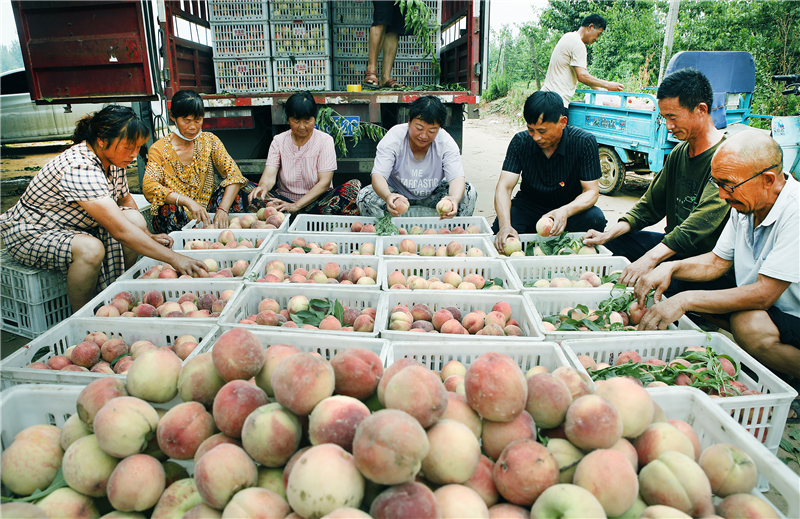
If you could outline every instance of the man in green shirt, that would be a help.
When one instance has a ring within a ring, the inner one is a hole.
[[[730,207],[719,196],[717,187],[710,182],[711,160],[724,137],[723,133],[714,126],[710,115],[713,93],[709,80],[699,70],[688,68],[674,72],[664,79],[657,92],[659,110],[674,138],[683,141],[675,147],[665,160],[664,168],[657,174],[646,192],[633,208],[610,229],[604,232],[590,229],[584,237],[584,243],[591,245],[605,244],[615,255],[626,256],[632,263],[620,275],[620,282],[632,287],[638,279],[668,258],[681,259],[706,253],[712,250],[727,220]],[[640,230],[661,221],[665,216],[667,221],[665,234]],[[676,292],[689,288],[675,284],[670,290]],[[726,288],[729,280],[722,280],[716,288]]]

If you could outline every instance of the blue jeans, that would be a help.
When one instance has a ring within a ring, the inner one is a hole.
[[[633,263],[642,257],[651,249],[662,242],[666,234],[648,231],[636,231],[631,233],[627,233],[606,243],[605,246],[616,256],[623,256]],[[718,290],[736,287],[735,278],[732,270],[719,279],[705,282],[692,282],[673,279],[664,295],[668,297],[680,292],[690,290]],[[674,260],[671,258],[665,261]]]
[[[519,234],[536,233],[535,225],[543,215],[549,213],[552,209],[528,202],[523,201],[518,198],[513,198],[510,210],[511,225]],[[601,230],[605,228],[607,221],[601,210],[595,205],[583,212],[578,213],[567,219],[566,232],[583,232],[593,229]],[[499,222],[496,218],[491,230],[496,234],[499,230]]]

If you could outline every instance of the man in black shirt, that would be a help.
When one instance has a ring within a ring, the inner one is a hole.
[[[496,247],[501,251],[508,236],[518,237],[518,233],[534,233],[537,221],[545,215],[553,220],[551,235],[556,235],[566,231],[583,232],[593,228],[605,228],[606,220],[602,212],[595,204],[599,197],[598,179],[601,175],[597,142],[593,135],[576,127],[567,125],[567,117],[563,115],[563,102],[558,94],[553,92],[537,91],[526,100],[523,111],[528,129],[515,135],[510,143],[497,186],[494,201],[497,217],[493,225]],[[522,173],[521,189],[512,200],[511,195]]]

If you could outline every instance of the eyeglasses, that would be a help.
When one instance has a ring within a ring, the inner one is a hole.
[[[767,172],[775,168],[779,167],[779,164],[774,164],[763,170],[757,173],[751,177],[740,183],[733,186],[718,183],[712,176],[710,179],[711,183],[729,194],[733,194],[736,189],[744,184],[766,172]]]

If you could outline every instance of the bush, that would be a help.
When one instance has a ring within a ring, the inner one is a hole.
[[[488,102],[507,96],[510,88],[510,80],[504,75],[496,78],[492,78],[484,98]]]

